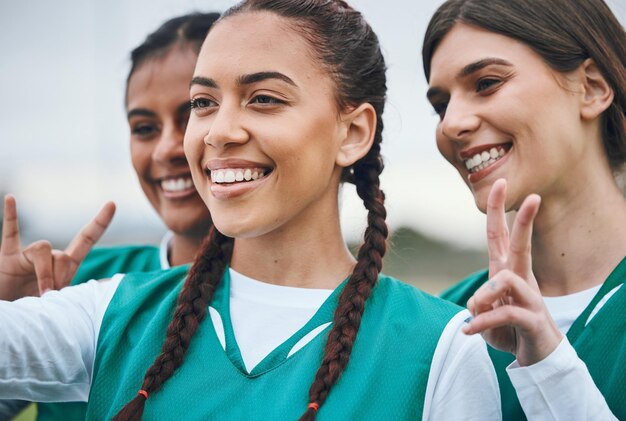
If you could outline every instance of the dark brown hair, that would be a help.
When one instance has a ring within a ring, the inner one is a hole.
[[[157,57],[166,53],[176,45],[189,47],[197,54],[199,53],[202,43],[206,37],[211,27],[219,18],[221,14],[214,12],[204,13],[196,12],[189,14],[180,16],[170,19],[162,24],[158,29],[148,35],[142,44],[138,46],[131,51],[131,68],[127,76],[126,85],[127,89],[131,77],[140,65],[152,58]]]
[[[332,387],[348,364],[353,344],[359,329],[366,301],[377,282],[386,248],[387,228],[385,221],[384,195],[379,186],[379,176],[383,169],[383,162],[380,153],[383,126],[382,117],[386,94],[386,68],[377,37],[360,13],[341,0],[248,0],[234,7],[225,13],[222,19],[238,14],[259,11],[268,11],[288,19],[293,23],[292,28],[307,39],[313,52],[334,80],[336,100],[340,110],[370,102],[376,111],[377,123],[373,145],[367,154],[343,172],[343,180],[355,184],[357,192],[368,211],[368,226],[365,232],[364,241],[358,252],[355,268],[341,294],[321,364],[309,391],[309,401],[319,406],[323,405]],[[213,229],[205,243],[188,276],[178,300],[177,308],[168,329],[162,351],[145,375],[141,389],[149,393],[155,393],[180,365],[194,333],[206,313],[206,309],[232,255],[233,240]],[[115,420],[136,420],[141,418],[146,399],[139,394],[118,413]],[[304,407],[302,420],[314,420],[318,410]]]
[[[595,62],[614,92],[614,100],[603,115],[602,138],[609,163],[614,170],[619,170],[626,160],[626,31],[603,0],[448,0],[438,9],[430,21],[425,35],[422,52],[424,70],[427,81],[430,76],[431,59],[439,43],[457,22],[478,26],[489,31],[507,36],[526,44],[542,57],[545,62],[554,69],[563,73],[573,71],[589,57]]]

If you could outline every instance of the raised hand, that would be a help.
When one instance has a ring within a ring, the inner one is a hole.
[[[468,308],[474,318],[463,330],[468,334],[481,333],[485,340],[494,348],[515,354],[518,362],[522,366],[531,365],[544,359],[557,347],[563,336],[559,331],[544,303],[536,280],[532,271],[531,242],[533,222],[540,205],[539,195],[529,195],[522,204],[515,219],[510,237],[505,216],[506,180],[500,179],[495,182],[489,195],[487,207],[487,224],[489,263],[489,281],[479,288],[468,302]]]
[[[48,241],[42,240],[33,243],[24,248],[21,247],[16,202],[13,196],[7,195],[4,200],[4,211],[2,231],[2,242],[0,246],[0,300],[13,300],[27,296],[34,296],[39,295],[50,289],[61,289],[70,283],[78,267],[90,250],[100,238],[111,222],[115,211],[115,205],[111,202],[105,204],[92,221],[83,227],[64,251],[54,250]]]

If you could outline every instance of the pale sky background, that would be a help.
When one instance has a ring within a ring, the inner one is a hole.
[[[57,240],[56,246],[61,246],[109,199],[118,204],[116,217],[104,240],[131,242],[158,241],[165,229],[141,192],[130,162],[128,132],[123,104],[123,97],[131,50],[168,18],[193,11],[222,11],[236,2],[227,0],[200,1],[188,0],[66,0],[59,2],[44,0],[7,1],[0,0],[0,191],[16,194],[20,214],[23,218],[25,241],[41,238]],[[426,85],[422,72],[420,53],[422,37],[429,18],[441,0],[351,0],[351,4],[363,13],[379,36],[388,65],[388,92],[383,149],[386,162],[382,185],[387,195],[388,221],[392,229],[407,225],[433,237],[463,246],[484,247],[484,216],[476,210],[470,193],[456,172],[438,153],[434,139],[436,117],[425,99]],[[344,191],[342,222],[347,239],[353,240],[359,237],[365,224],[365,215],[355,193]],[[626,0],[608,0],[622,22],[626,22]]]

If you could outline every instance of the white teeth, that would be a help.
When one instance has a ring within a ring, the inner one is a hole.
[[[161,180],[161,186],[164,191],[173,192],[177,192],[187,190],[194,187],[191,178],[187,177],[178,178]]]
[[[242,182],[247,181],[256,180],[263,177],[264,171],[263,169],[253,168],[247,168],[245,169],[217,169],[211,171],[211,181],[214,183],[229,183]]]
[[[504,147],[492,147],[491,149],[484,151],[469,158],[465,160],[465,165],[469,172],[472,173],[482,170],[488,167],[497,161],[503,156],[507,153]]]

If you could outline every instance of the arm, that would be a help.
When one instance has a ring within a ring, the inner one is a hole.
[[[66,288],[61,291],[52,291],[39,298],[30,297],[12,302],[0,301],[0,355],[2,359],[0,366],[0,399],[19,399],[44,402],[61,401],[86,401],[88,396],[98,335],[101,322],[107,307],[119,283],[121,275],[109,281],[93,281],[74,287]]]
[[[469,311],[465,310],[460,312],[452,318],[444,330],[436,348],[430,370],[424,406],[423,420],[477,420],[502,420],[499,389],[494,369],[488,354],[485,342],[478,336],[465,336],[460,330],[470,316]]]
[[[532,225],[539,206],[539,198],[535,195],[529,196],[520,207],[513,228],[510,244],[504,214],[504,203],[506,195],[506,182],[498,180],[494,185],[488,199],[487,222],[490,265],[490,280],[478,289],[467,305],[475,318],[462,330],[468,334],[481,333],[485,340],[496,349],[513,353],[517,359],[507,370],[528,419],[551,420],[596,419],[615,419],[602,395],[595,385],[584,363],[580,360],[567,340],[559,331],[544,302],[532,271],[531,250]]]
[[[612,420],[617,420],[609,408],[603,396],[596,386],[586,366],[578,357],[575,351],[565,337],[558,346],[548,357],[543,360],[527,367],[521,367],[516,361],[507,368],[507,372],[515,388],[522,407],[525,413],[530,420]]]
[[[37,296],[50,289],[61,289],[70,283],[78,267],[93,246],[100,238],[110,223],[115,211],[114,203],[107,203],[90,223],[83,227],[64,251],[53,250],[49,242],[45,241],[38,241],[24,248],[20,244],[19,226],[15,198],[7,194],[4,200],[4,206],[2,240],[0,247],[0,299],[10,301],[28,296]]]

